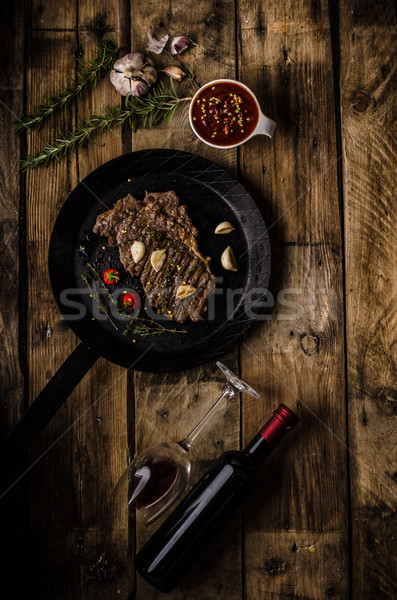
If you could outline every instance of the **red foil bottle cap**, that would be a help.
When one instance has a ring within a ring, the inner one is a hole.
[[[271,418],[264,426],[259,433],[271,446],[276,446],[280,440],[284,437],[284,435],[298,423],[299,418],[293,411],[283,404],[280,404],[278,408],[273,412],[273,416]]]

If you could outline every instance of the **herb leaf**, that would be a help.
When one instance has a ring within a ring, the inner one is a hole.
[[[124,316],[128,314],[124,308],[119,308],[116,300],[103,283],[100,276],[91,263],[87,263],[87,270],[81,277],[87,286],[93,299],[97,304],[99,308],[107,317],[112,326],[118,331],[120,330],[109,314],[109,307],[104,304],[100,295],[98,282],[105,291],[108,298],[116,307],[118,313]],[[131,333],[139,336],[143,338],[150,336],[160,335],[166,333],[171,333],[182,334],[188,332],[185,330],[179,330],[175,328],[167,328],[152,319],[140,317],[135,314],[121,333],[125,336]],[[166,295],[169,295],[168,291],[166,289]]]
[[[60,133],[53,143],[46,142],[38,153],[34,155],[26,155],[20,162],[20,170],[25,171],[30,168],[36,168],[42,165],[48,165],[51,160],[60,159],[69,153],[73,153],[77,147],[90,140],[96,135],[100,135],[106,131],[110,131],[116,135],[114,128],[120,128],[126,123],[132,126],[135,118],[141,118],[142,126],[150,128],[165,117],[168,125],[179,104],[191,100],[190,97],[179,98],[173,84],[169,90],[160,80],[151,90],[148,95],[142,98],[127,96],[124,109],[115,104],[111,107],[101,109],[100,113],[84,119],[78,123],[75,129]]]
[[[111,69],[120,49],[115,45],[113,41],[109,41],[102,44],[93,51],[96,55],[94,59],[85,59],[85,61],[78,61],[79,65],[79,71],[77,71],[75,78],[71,78],[69,86],[65,86],[58,95],[48,99],[46,104],[38,107],[33,116],[27,115],[14,122],[16,135],[20,135],[34,127],[40,128],[45,120],[53,116],[56,111],[67,107],[73,98],[78,102],[82,92],[89,83],[95,87],[100,77]]]

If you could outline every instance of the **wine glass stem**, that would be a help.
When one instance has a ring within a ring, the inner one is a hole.
[[[188,451],[197,436],[205,426],[214,412],[216,411],[225,399],[234,397],[236,393],[235,389],[228,384],[225,389],[221,395],[218,399],[201,420],[195,427],[186,437],[179,441],[180,445]]]

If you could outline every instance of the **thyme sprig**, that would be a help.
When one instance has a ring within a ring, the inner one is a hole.
[[[116,330],[119,329],[110,316],[109,312],[109,308],[102,302],[99,292],[99,286],[94,284],[93,276],[88,273],[80,275],[82,279],[86,284],[88,288],[93,299],[97,304],[101,312],[103,312],[107,317],[109,321]]]
[[[90,262],[86,265],[91,272],[90,274],[92,282],[95,278],[97,280],[102,288],[105,292],[109,300],[116,306],[118,306],[117,302],[104,283],[100,275]],[[82,278],[84,279],[83,275]]]
[[[117,308],[117,312],[124,317],[128,312],[123,308],[119,308],[116,300],[103,283],[99,274],[90,262],[86,264],[87,271],[80,276],[87,286],[93,299],[97,304],[101,312],[105,314],[114,328],[119,332],[119,328],[112,319],[110,315],[108,306],[102,301],[99,291],[100,286],[104,289],[108,298]],[[126,336],[130,334],[138,335],[143,338],[155,335],[160,335],[166,333],[187,333],[187,330],[179,330],[175,328],[167,328],[152,319],[139,317],[138,315],[133,315],[130,321],[124,329],[122,335]]]
[[[109,41],[102,44],[92,51],[96,56],[92,59],[87,58],[83,61],[78,61],[79,68],[74,78],[70,78],[70,84],[64,87],[59,94],[47,100],[46,104],[41,105],[35,110],[35,114],[23,116],[14,123],[16,135],[21,135],[24,131],[29,130],[34,127],[40,128],[45,120],[53,116],[55,112],[69,105],[73,98],[78,101],[85,87],[89,84],[95,87],[100,77],[111,69],[120,49],[115,45],[113,41]]]
[[[127,96],[124,109],[114,104],[111,108],[102,108],[100,114],[95,114],[80,121],[74,129],[59,133],[55,141],[51,143],[45,142],[42,148],[35,154],[25,156],[20,162],[20,170],[24,171],[48,164],[53,159],[59,160],[69,153],[73,153],[77,147],[90,140],[96,135],[100,135],[105,131],[110,131],[116,135],[114,130],[121,127],[126,123],[134,130],[134,120],[140,117],[143,127],[150,128],[164,118],[168,125],[180,103],[191,100],[191,97],[179,97],[170,78],[170,87],[166,88],[162,81],[158,82],[144,98],[140,98],[133,96]]]
[[[139,317],[133,317],[131,321],[124,331],[123,330],[123,335],[127,335],[130,333],[137,335],[143,338],[150,336],[156,335],[160,335],[164,333],[187,333],[187,330],[178,330],[175,328],[167,328],[155,321],[150,319],[146,319]]]

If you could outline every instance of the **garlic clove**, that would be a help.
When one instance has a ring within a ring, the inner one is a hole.
[[[110,80],[115,87],[118,93],[124,96],[131,95],[140,97],[145,95],[149,90],[149,85],[144,81],[137,80],[126,76],[122,73],[116,71],[112,71],[110,75]]]
[[[129,91],[130,95],[134,96],[141,97],[147,94],[149,90],[149,86],[144,82],[139,81],[130,79],[130,89]]]
[[[173,39],[171,43],[171,53],[174,55],[180,55],[193,45],[197,45],[189,38],[185,36],[180,36],[173,38]]]
[[[176,295],[176,299],[181,300],[182,300],[188,297],[196,292],[196,288],[194,286],[190,285],[181,285],[177,288]]]
[[[130,85],[130,80],[125,77],[123,73],[113,70],[110,74],[110,79],[111,83],[116,87],[117,92],[123,96],[127,96],[130,91],[131,86]]]
[[[131,251],[132,257],[135,263],[138,263],[145,256],[146,250],[145,244],[139,241],[134,241],[134,242],[131,246]]]
[[[166,257],[166,250],[162,249],[158,250],[156,250],[152,252],[151,257],[151,264],[153,268],[156,272],[160,271],[165,261]]]
[[[169,66],[162,70],[166,75],[167,75],[173,79],[180,81],[184,78],[186,74],[185,73],[181,68],[174,66]]]
[[[235,230],[235,229],[232,224],[228,221],[224,221],[217,226],[215,230],[215,234],[226,234],[230,233]]]
[[[140,76],[149,86],[153,84],[157,81],[157,73],[156,69],[152,66],[150,65],[146,65],[142,71],[140,75]]]
[[[221,257],[221,263],[224,269],[234,271],[238,271],[237,264],[234,253],[231,247],[229,245],[222,254]]]
[[[151,35],[150,31],[147,31],[148,45],[146,49],[151,52],[158,54],[160,54],[163,50],[169,38],[167,34],[163,37],[158,40]]]

